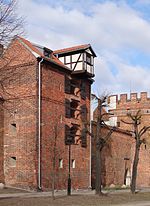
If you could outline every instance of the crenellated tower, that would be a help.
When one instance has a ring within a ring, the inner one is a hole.
[[[127,125],[123,125],[125,124],[120,120],[124,119],[123,120],[127,119],[127,113],[131,112],[133,114],[139,110],[141,110],[141,112],[143,116],[143,124],[147,126],[149,125],[150,115],[150,99],[148,96],[147,92],[141,92],[138,96],[138,93],[131,93],[129,97],[127,94],[114,95],[110,96],[108,100],[109,106],[109,111],[114,114],[113,115],[110,119],[111,124],[122,128],[126,128]]]
[[[114,95],[110,96],[108,100],[109,106],[109,111],[113,114],[109,119],[109,121],[110,125],[119,127],[119,128],[127,130],[133,130],[132,125],[128,124],[125,124],[122,120],[129,122],[130,120],[128,116],[126,115],[129,113],[133,114],[140,110],[142,115],[142,119],[140,127],[146,126],[150,126],[150,96],[149,98],[147,92],[141,92],[140,94],[134,93],[129,94],[131,95],[124,94],[118,95]],[[150,186],[150,149],[149,145],[141,145],[140,156],[140,158],[138,168],[138,174],[137,185],[140,186]],[[150,132],[147,132],[143,137],[149,141],[150,137]],[[133,147],[131,151],[131,158],[134,154],[134,144]]]

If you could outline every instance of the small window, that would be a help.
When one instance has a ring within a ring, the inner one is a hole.
[[[63,159],[59,159],[59,168],[63,168]]]
[[[70,118],[71,116],[71,111],[70,104],[70,100],[69,99],[65,99],[65,116],[66,118]]]
[[[9,166],[12,167],[16,167],[16,157],[10,157],[9,162]]]
[[[75,168],[75,159],[72,159],[72,168]]]
[[[120,122],[117,122],[117,127],[120,127]]]
[[[50,57],[51,53],[47,51],[44,51],[44,56],[46,57]]]
[[[63,123],[63,117],[64,116],[60,115],[60,123]]]
[[[62,91],[62,86],[63,85],[59,84],[59,91]]]
[[[82,99],[86,99],[86,83],[87,82],[83,81],[81,83],[81,97]]]
[[[84,104],[85,105],[81,105],[80,109],[81,107],[81,120],[84,122],[88,121],[87,120],[87,113],[88,113],[86,105]]]
[[[85,129],[82,129],[81,136],[81,146],[85,148],[87,147],[87,128],[83,128]]]
[[[87,53],[86,56],[86,62],[91,65],[91,55]]]
[[[10,126],[10,131],[12,135],[15,135],[17,130],[17,128],[16,123],[12,123]]]

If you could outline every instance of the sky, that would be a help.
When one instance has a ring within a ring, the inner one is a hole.
[[[25,26],[26,34],[26,38],[32,42],[45,46],[53,50],[77,45],[90,43],[97,56],[95,59],[95,81],[92,87],[92,92],[100,94],[104,92],[111,94],[115,94],[147,91],[150,95],[150,0],[79,0],[19,0],[19,11],[20,15],[24,16],[26,22]]]

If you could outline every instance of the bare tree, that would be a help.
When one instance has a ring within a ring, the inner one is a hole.
[[[12,55],[5,55],[4,52],[8,45],[14,37],[16,35],[22,35],[24,32],[24,18],[19,16],[17,13],[17,0],[0,0],[0,94],[3,99],[4,97],[4,92],[5,94],[5,95],[9,95],[9,93],[6,88],[6,83],[12,79],[16,78],[17,79],[18,78],[17,69],[15,69],[12,67],[12,63],[18,59],[18,55],[15,56],[15,51],[13,52],[14,54]]]
[[[130,119],[130,121],[129,122],[122,120],[125,124],[128,124],[133,126],[133,130],[129,132],[131,132],[132,133],[135,140],[135,151],[133,165],[132,172],[131,189],[132,194],[134,194],[136,189],[137,170],[139,160],[139,156],[140,148],[142,144],[146,144],[146,141],[144,137],[143,139],[143,135],[149,130],[150,130],[150,126],[144,126],[140,129],[142,115],[140,110],[139,110],[134,114],[128,113],[127,115]]]
[[[101,177],[102,175],[102,171],[101,154],[103,149],[107,143],[114,129],[112,126],[112,128],[108,127],[105,123],[104,118],[105,115],[109,115],[109,113],[105,112],[103,114],[102,110],[107,106],[107,99],[108,95],[103,94],[100,98],[95,96],[96,95],[92,96],[98,101],[97,114],[96,131],[96,179],[95,183],[96,182],[95,186],[96,194],[101,195],[102,193],[101,187],[102,185],[102,181]],[[106,135],[103,135],[102,132],[102,127],[107,127],[109,131],[108,132]]]
[[[64,124],[63,123],[59,123],[59,121],[57,118],[54,120],[55,122],[53,126],[50,123],[52,130],[52,138],[50,142],[50,148],[49,153],[50,151],[50,156],[52,163],[51,179],[52,191],[52,197],[54,201],[55,199],[55,190],[58,189],[57,186],[58,177],[59,173],[59,163],[60,157],[61,159],[64,154],[64,149],[61,149],[59,146],[59,141],[62,134],[62,130],[64,126]],[[57,110],[56,113],[57,115]],[[67,147],[66,148],[67,150]]]
[[[24,19],[17,14],[17,0],[0,0],[0,44],[6,46],[11,40],[14,36],[15,35],[19,35],[23,34],[24,30],[23,27],[24,23]]]

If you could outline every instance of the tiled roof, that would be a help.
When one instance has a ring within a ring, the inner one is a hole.
[[[71,70],[66,66],[54,55],[59,54],[60,54],[72,52],[77,51],[88,49],[88,48],[91,49],[92,52],[95,57],[96,55],[93,50],[90,44],[86,44],[72,47],[68,48],[66,48],[58,50],[52,51],[51,56],[49,57],[44,56],[43,52],[42,54],[42,49],[46,48],[45,47],[39,46],[39,50],[38,47],[38,46],[34,44],[22,37],[18,36],[17,37],[31,52],[37,57],[41,57],[46,60],[56,64],[60,66],[69,70]]]
[[[80,50],[89,48],[90,47],[92,46],[90,44],[86,44],[84,45],[80,45],[68,48],[61,49],[57,50],[54,51],[54,55],[55,54],[67,53]]]
[[[40,56],[43,57],[43,55],[37,48],[33,46],[31,42],[19,36],[18,39],[19,39],[31,50],[36,53]]]
[[[55,56],[53,53],[53,51],[50,58],[49,57],[45,57],[43,53],[38,49],[37,49],[36,45],[35,47],[34,44],[33,44],[29,41],[21,37],[16,37],[21,40],[21,42],[27,46],[28,48],[29,49],[37,54],[38,56],[43,58],[51,62],[56,64],[69,70],[69,68],[68,68],[56,57]]]

